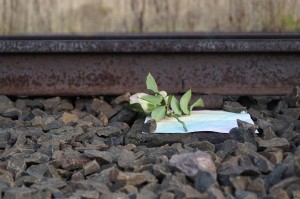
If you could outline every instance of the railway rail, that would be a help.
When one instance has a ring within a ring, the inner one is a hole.
[[[145,77],[149,71],[157,80],[160,88],[171,93],[180,93],[189,89],[198,94],[205,95],[284,95],[291,92],[294,87],[300,84],[300,34],[265,34],[261,33],[243,34],[232,34],[228,33],[220,34],[204,33],[206,34],[136,34],[122,35],[114,34],[90,36],[86,35],[26,36],[0,36],[0,94],[9,95],[44,96],[79,96],[102,95],[115,95],[127,92],[138,92],[145,91]]]

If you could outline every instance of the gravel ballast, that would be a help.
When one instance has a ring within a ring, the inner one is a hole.
[[[96,198],[134,199],[153,198],[169,199],[176,198],[229,198],[247,199],[252,198],[300,198],[300,100],[297,89],[290,96],[248,96],[224,98],[224,110],[235,112],[247,109],[256,125],[249,124],[238,120],[238,127],[231,130],[229,134],[219,134],[210,132],[186,134],[144,134],[145,130],[153,131],[154,124],[144,124],[144,118],[133,111],[124,108],[129,99],[128,93],[118,97],[70,98],[55,97],[47,98],[23,98],[0,96],[0,199],[55,198],[89,199]]]

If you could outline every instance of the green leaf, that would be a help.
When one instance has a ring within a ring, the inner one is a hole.
[[[169,96],[171,97],[171,101],[170,102],[171,108],[174,112],[175,114],[180,115],[182,114],[182,111],[181,111],[179,102],[176,98],[175,96]]]
[[[160,95],[152,96],[154,95],[144,95],[146,96],[142,96],[141,99],[142,99],[153,104],[157,105],[161,104],[161,102],[163,99],[164,98]]]
[[[142,107],[139,103],[133,103],[135,104],[130,104],[126,107],[129,109],[139,112],[143,113],[144,111]]]
[[[156,93],[158,92],[158,88],[155,80],[151,74],[150,72],[147,76],[146,81],[146,83],[147,89],[151,90]]]
[[[197,101],[190,106],[190,110],[191,112],[193,108],[196,107],[204,107],[204,102],[202,98],[199,98]]]
[[[152,104],[148,103],[150,104],[147,104],[147,109],[149,112],[153,111],[156,107],[156,105]]]
[[[188,91],[181,97],[180,102],[180,107],[184,114],[190,114],[190,111],[188,107],[189,102],[191,98],[191,90]]]
[[[151,116],[151,118],[157,121],[159,121],[163,119],[164,117],[165,119],[166,111],[166,107],[164,106],[160,106],[156,108],[152,111]]]
[[[167,93],[164,91],[160,91],[158,94],[162,96],[164,98],[166,98],[167,97]]]

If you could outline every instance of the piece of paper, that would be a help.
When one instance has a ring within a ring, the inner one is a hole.
[[[223,133],[228,133],[232,128],[237,127],[237,119],[253,124],[253,122],[249,114],[244,112],[242,113],[236,113],[228,112],[220,110],[202,110],[200,111],[192,111],[191,115],[187,116],[183,116],[178,119],[184,121],[187,127],[188,131],[189,132],[185,132],[181,124],[174,118],[169,117],[157,122],[157,127],[154,133],[187,133],[205,131],[209,131]],[[150,117],[147,117],[145,122],[151,119]]]

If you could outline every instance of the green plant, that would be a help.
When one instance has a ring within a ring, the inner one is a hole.
[[[189,105],[190,99],[191,101],[192,93],[189,89],[181,98],[179,102],[174,95],[169,95],[164,91],[159,91],[155,80],[149,72],[146,79],[146,83],[147,89],[151,91],[154,94],[138,93],[130,97],[130,108],[143,113],[149,114],[153,120],[159,121],[167,117],[173,117],[177,119],[177,121],[181,123],[185,131],[188,131],[186,126],[184,122],[178,118],[182,116],[190,115],[194,107],[203,107],[205,102],[200,98],[194,103],[191,105]]]

